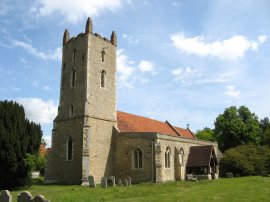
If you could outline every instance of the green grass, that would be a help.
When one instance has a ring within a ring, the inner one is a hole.
[[[119,201],[137,202],[146,201],[144,202],[158,201],[203,201],[270,201],[270,178],[257,176],[255,177],[246,177],[195,182],[184,182],[180,181],[174,182],[157,184],[147,183],[140,184],[129,187],[112,187],[104,189],[99,187],[95,188],[76,186],[45,185],[35,185],[28,189],[33,195],[41,194],[43,195],[52,202],[85,202],[96,201],[94,202],[103,201]],[[23,190],[12,192],[13,197],[13,201],[15,201],[17,194],[23,191]]]

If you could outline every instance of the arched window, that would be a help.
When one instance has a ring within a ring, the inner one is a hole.
[[[167,147],[165,153],[165,168],[170,168],[171,166],[171,152],[169,147]]]
[[[102,88],[105,88],[106,76],[105,78],[106,74],[106,72],[107,71],[103,70],[101,72],[101,83],[100,84]]]
[[[140,149],[136,149],[134,152],[134,168],[142,168],[142,151]]]
[[[74,70],[72,70],[71,75],[71,81],[70,86],[73,87],[75,86],[76,75],[76,71]]]
[[[179,157],[179,161],[180,165],[183,165],[184,163],[184,152],[183,148],[180,148]]]
[[[73,142],[71,137],[69,136],[67,140],[67,160],[72,160],[73,158],[73,150],[72,152],[73,148]]]

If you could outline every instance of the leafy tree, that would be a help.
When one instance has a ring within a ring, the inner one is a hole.
[[[212,141],[216,141],[216,139],[215,134],[213,130],[207,127],[206,127],[202,130],[197,130],[196,134],[195,134],[198,139],[203,140]]]
[[[268,117],[266,117],[260,121],[261,135],[261,145],[266,145],[270,146],[270,122]]]
[[[244,106],[239,107],[238,109],[234,106],[225,109],[224,113],[218,116],[215,121],[215,128],[214,130],[216,135],[220,150],[224,151],[230,148],[235,147],[239,145],[251,143],[256,144],[260,143],[260,127],[259,123],[258,118],[255,113],[250,112],[248,108]]]
[[[224,156],[221,160],[220,165],[220,170],[221,174],[223,174],[227,172],[232,172],[235,174],[239,174],[242,176],[256,175],[260,175],[264,173],[269,173],[270,171],[269,163],[270,159],[270,148],[267,146],[260,147],[252,144],[248,144],[246,145],[241,145],[234,148],[229,149],[225,151]]]
[[[32,121],[31,124],[25,117],[25,113],[23,107],[16,103],[12,101],[0,101],[0,189],[12,189],[30,184],[30,176],[31,166],[27,160],[26,152],[37,153],[39,148],[37,148],[40,143],[42,133],[39,125],[35,125]]]

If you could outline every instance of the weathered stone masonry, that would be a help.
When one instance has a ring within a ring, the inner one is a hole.
[[[60,98],[58,114],[54,121],[54,126],[52,132],[52,151],[48,156],[45,174],[45,182],[50,183],[73,184],[88,184],[88,176],[93,176],[96,182],[100,183],[103,177],[115,176],[117,181],[130,177],[134,183],[147,181],[160,182],[178,180],[184,180],[186,176],[186,166],[189,155],[190,147],[194,146],[201,147],[208,145],[212,145],[215,151],[209,158],[216,158],[218,148],[216,143],[196,140],[196,138],[190,130],[172,126],[168,121],[163,122],[122,112],[116,111],[116,59],[117,41],[116,32],[112,32],[110,40],[93,32],[92,20],[88,18],[84,32],[75,37],[70,38],[68,30],[64,31],[63,42],[62,65]],[[192,172],[200,168],[191,168]],[[204,172],[211,170],[209,161],[209,169]],[[207,173],[213,175],[216,173]]]

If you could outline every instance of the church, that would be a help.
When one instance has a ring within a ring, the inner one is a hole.
[[[131,177],[133,183],[148,182],[160,182],[180,180],[186,179],[187,173],[217,179],[219,170],[218,161],[218,146],[216,142],[198,140],[189,128],[181,128],[173,125],[168,121],[164,122],[116,110],[116,92],[116,68],[117,36],[113,30],[110,39],[93,32],[92,18],[88,18],[84,32],[75,37],[70,38],[68,30],[64,30],[63,42],[61,76],[60,98],[57,116],[54,121],[52,133],[52,148],[47,160],[45,178],[45,183],[75,184],[88,185],[88,176],[93,176],[98,184],[102,177],[115,176],[116,180]]]

